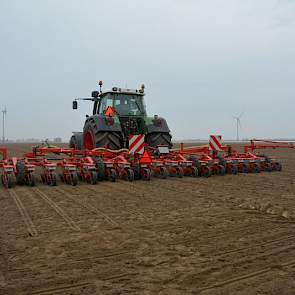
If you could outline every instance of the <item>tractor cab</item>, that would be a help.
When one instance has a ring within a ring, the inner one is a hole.
[[[99,103],[94,110],[94,114],[105,114],[106,110],[111,107],[116,114],[120,117],[125,116],[142,116],[142,117],[146,116],[146,110],[143,98],[144,94],[142,93],[138,93],[134,91],[130,92],[123,92],[122,90],[119,92],[109,91],[101,94]],[[112,89],[116,89],[115,87]]]
[[[111,116],[118,119],[120,123],[123,134],[127,137],[131,134],[144,134],[146,130],[144,118],[147,116],[146,112],[146,108],[144,102],[144,94],[143,90],[135,90],[125,89],[113,87],[111,91],[102,92],[99,96],[99,101],[96,106],[94,105],[93,115]]]

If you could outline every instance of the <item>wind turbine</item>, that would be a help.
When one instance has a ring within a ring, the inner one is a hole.
[[[5,120],[7,112],[6,107],[3,111],[2,109],[2,141],[4,145],[5,142]]]
[[[241,117],[243,116],[243,112],[238,116],[233,116],[233,117],[236,121],[236,139],[237,141],[241,140],[239,138],[239,131],[241,127]]]

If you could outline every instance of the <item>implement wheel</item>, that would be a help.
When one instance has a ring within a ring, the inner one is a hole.
[[[265,164],[264,171],[271,172],[272,172],[272,165],[270,163],[266,162]]]
[[[35,177],[33,173],[28,173],[26,176],[26,185],[33,187],[35,186]]]
[[[198,168],[193,166],[193,167],[190,168],[192,169],[191,176],[194,177],[198,177],[199,176],[199,172]]]
[[[176,170],[176,176],[179,178],[183,178],[184,176],[184,172],[182,168],[183,167],[177,167]]]
[[[25,182],[26,175],[25,174],[25,167],[23,162],[19,160],[18,160],[16,164],[16,183],[19,185],[23,185]]]
[[[106,170],[105,165],[103,161],[100,157],[96,157],[94,158],[93,158],[97,171],[97,178],[100,182],[101,181],[105,179],[107,174],[106,175]]]
[[[76,186],[78,183],[78,176],[76,172],[72,172],[74,173],[71,173],[70,178],[70,184],[74,186]]]
[[[272,169],[274,171],[282,171],[282,166],[279,162],[275,162],[274,164],[273,162]]]
[[[117,177],[117,173],[115,169],[113,168],[107,168],[106,171],[106,180],[108,180],[112,182],[116,182]]]
[[[210,177],[212,175],[212,171],[210,167],[206,166],[204,166],[203,168],[202,166],[201,175],[202,176],[207,178]]]
[[[141,170],[141,177],[143,180],[150,181],[151,179],[151,170],[147,168],[145,168]]]
[[[10,174],[3,174],[1,178],[2,178],[2,183],[5,188],[9,189],[13,187],[13,175],[9,173]]]
[[[260,173],[261,172],[260,165],[256,163],[255,163],[253,171],[255,173]]]
[[[97,177],[98,179],[97,174],[95,171],[92,171],[90,179],[90,183],[93,185],[97,184]]]
[[[167,179],[168,175],[169,175],[168,171],[166,167],[160,167],[160,174],[159,174],[161,179]]]
[[[238,174],[238,169],[237,165],[231,165],[227,172],[230,174],[233,174],[234,175]]]
[[[217,168],[217,175],[222,176],[224,176],[226,172],[226,170],[224,166],[222,165],[218,165]]]
[[[48,185],[55,186],[57,186],[57,177],[56,173],[52,173],[50,176],[51,180],[49,184],[48,182]]]
[[[242,171],[240,172],[245,173],[249,173],[249,166],[247,164],[243,163],[242,167]]]
[[[130,181],[130,182],[134,181],[134,171],[131,169],[127,169],[127,175],[126,180]]]

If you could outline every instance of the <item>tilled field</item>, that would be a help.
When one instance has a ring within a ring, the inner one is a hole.
[[[139,181],[132,183],[121,181],[116,183],[102,182],[94,186],[82,183],[77,187],[62,185],[50,188],[39,183],[35,188],[19,187],[10,190],[0,189],[0,294],[190,294],[274,294],[295,295],[295,150],[272,152],[282,161],[284,170],[280,173],[272,173],[228,175],[222,177],[171,179],[166,180],[154,179],[150,182]]]

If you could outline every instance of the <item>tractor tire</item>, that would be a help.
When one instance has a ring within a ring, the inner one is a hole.
[[[69,146],[71,148],[73,148],[77,150],[82,150],[83,148],[83,134],[81,131],[80,133],[76,133],[72,135],[70,139]]]
[[[159,146],[164,145],[169,147],[169,149],[172,148],[173,145],[171,141],[172,137],[168,132],[154,132],[146,135],[146,143],[151,147],[155,147]]]
[[[99,132],[98,127],[93,118],[90,118],[88,122],[85,123],[84,129],[83,134],[84,132],[84,137],[83,144],[85,149],[91,150],[95,148],[104,147],[114,150],[118,150],[122,148],[123,148],[123,140],[121,132],[107,131],[100,131]]]

